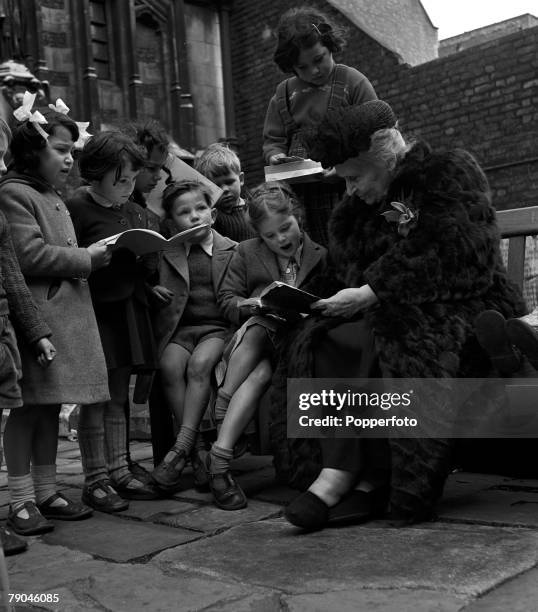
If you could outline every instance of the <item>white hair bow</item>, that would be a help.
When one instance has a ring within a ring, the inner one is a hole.
[[[58,98],[55,104],[49,104],[48,106],[50,109],[59,113],[67,115],[69,112],[69,107],[65,104],[61,98]]]
[[[47,141],[49,135],[44,131],[40,124],[46,124],[48,123],[44,116],[38,111],[31,111],[35,101],[36,95],[26,91],[23,97],[22,105],[13,111],[13,114],[17,120],[22,122],[26,120],[30,121],[41,136]]]
[[[81,149],[89,138],[93,136],[86,131],[89,126],[90,122],[75,122],[79,130],[79,138],[74,144],[75,149]]]

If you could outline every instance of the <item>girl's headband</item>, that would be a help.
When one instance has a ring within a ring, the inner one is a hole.
[[[14,110],[13,114],[17,120],[22,122],[27,120],[31,122],[40,135],[46,140],[49,136],[40,125],[48,123],[44,116],[38,111],[31,111],[35,101],[36,95],[26,91],[23,97],[22,105]],[[87,132],[89,122],[75,122],[79,131],[79,138],[74,144],[74,148],[82,148],[86,142],[92,135]],[[52,110],[61,114],[67,115],[70,109],[59,97],[54,104],[49,104],[48,107]]]

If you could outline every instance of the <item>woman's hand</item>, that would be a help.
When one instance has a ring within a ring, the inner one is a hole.
[[[351,318],[359,312],[373,305],[378,301],[377,297],[369,285],[364,285],[358,288],[349,288],[341,290],[331,297],[326,299],[321,299],[311,305],[311,309],[320,311],[323,316]]]
[[[91,258],[91,265],[92,271],[96,270],[105,266],[109,264],[112,256],[111,250],[101,241],[99,241],[86,248],[89,253]]]
[[[270,156],[269,160],[269,164],[271,165],[275,165],[283,162],[284,160],[287,156],[285,153],[278,153],[271,156]]]
[[[160,303],[164,305],[170,304],[174,296],[173,292],[164,286],[156,285],[151,288],[151,293],[154,298]]]
[[[44,368],[48,367],[56,356],[56,350],[54,346],[48,338],[41,338],[36,344],[37,360],[40,366]]]

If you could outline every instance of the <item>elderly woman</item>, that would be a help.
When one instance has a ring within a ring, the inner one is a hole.
[[[407,145],[397,127],[395,114],[387,103],[377,100],[329,113],[308,138],[310,156],[346,179],[347,195],[332,215],[329,228],[331,262],[326,273],[305,289],[325,297],[312,306],[318,313],[306,319],[283,351],[273,398],[272,432],[277,470],[293,485],[309,487],[285,509],[285,515],[292,524],[312,530],[343,519],[365,519],[390,508],[391,516],[406,523],[431,517],[435,501],[439,497],[450,466],[451,443],[445,439],[392,439],[388,442],[361,439],[285,440],[286,406],[282,390],[286,377],[433,378],[486,376],[489,363],[473,334],[473,321],[481,311],[493,308],[509,318],[524,313],[525,305],[516,287],[507,279],[499,251],[499,236],[487,181],[475,159],[463,149],[438,154],[422,141]],[[430,410],[445,419],[443,398],[433,395]]]

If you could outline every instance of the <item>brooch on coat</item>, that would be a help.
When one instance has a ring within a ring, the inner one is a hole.
[[[381,213],[385,218],[388,223],[397,223],[397,233],[405,238],[409,233],[417,224],[419,212],[414,210],[402,203],[397,201],[393,201],[389,204],[394,209]]]

